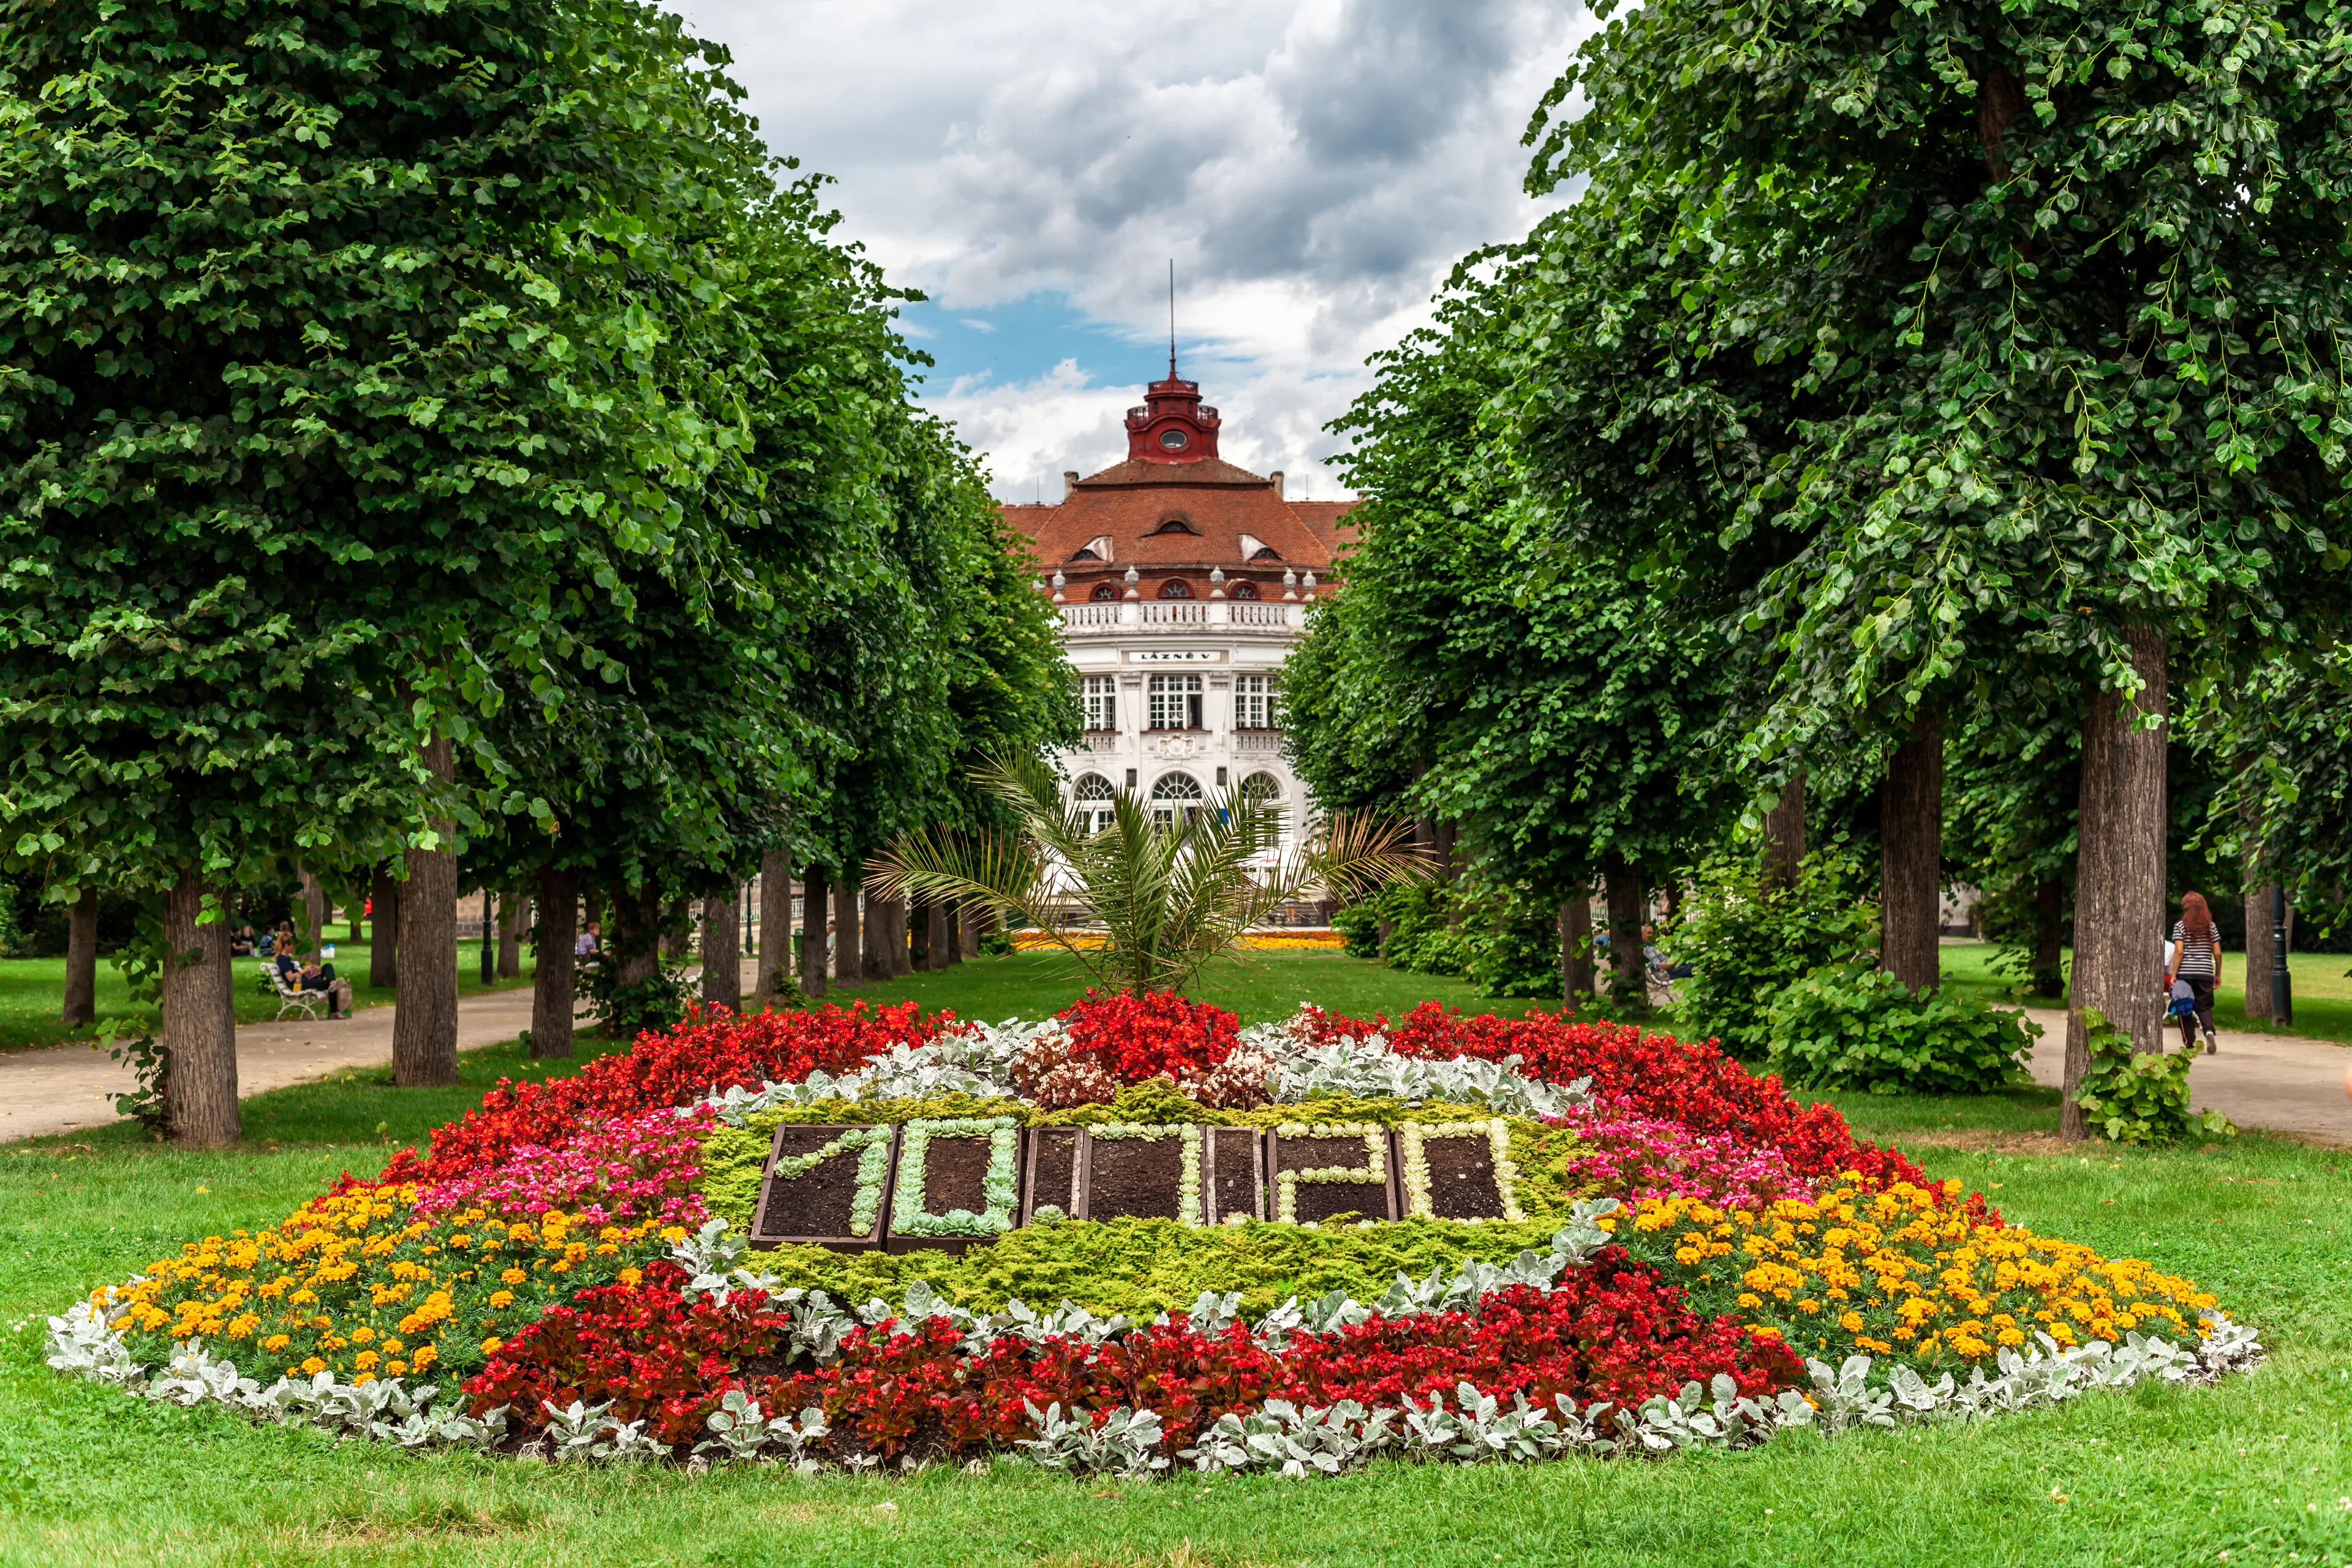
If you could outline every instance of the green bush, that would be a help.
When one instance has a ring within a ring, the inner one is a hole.
[[[2025,1080],[2020,1058],[2041,1031],[2020,1013],[1992,1006],[1980,999],[1945,993],[1914,993],[1895,976],[1856,965],[1809,974],[1789,986],[1769,1012],[1769,1066],[1793,1088],[1860,1089],[1881,1094],[1969,1094],[1989,1092]]]
[[[1768,887],[1759,858],[1720,856],[1704,863],[1660,945],[1674,963],[1691,964],[1692,973],[1675,983],[1680,1031],[1692,1038],[1715,1037],[1727,1053],[1752,1063],[1768,1056],[1771,1043],[1768,1017],[1776,1002],[1806,974],[1868,958],[1874,963],[1878,914],[1876,901],[1860,896],[1861,872],[1832,846],[1807,858],[1794,889]]]
[[[1508,900],[1501,918],[1486,928],[1485,940],[1473,949],[1467,973],[1481,994],[1487,996],[1558,1000],[1562,990],[1557,909],[1541,909],[1515,895]]]
[[[1376,900],[1358,902],[1336,910],[1331,918],[1331,926],[1344,940],[1343,951],[1349,955],[1362,958],[1377,958],[1381,952],[1379,927],[1381,917]]]
[[[2084,1009],[2091,1060],[2075,1097],[2089,1124],[2115,1142],[2167,1144],[2195,1135],[2220,1137],[2235,1136],[2236,1129],[2220,1110],[2191,1112],[2189,1079],[2192,1054],[2136,1053],[2128,1035],[2114,1028],[2097,1009]]]
[[[624,986],[617,980],[619,967],[606,952],[592,953],[578,968],[578,988],[593,1018],[611,1035],[626,1040],[646,1030],[664,1031],[674,1027],[684,1019],[690,994],[684,965],[666,955],[657,960],[656,973],[641,982]]]

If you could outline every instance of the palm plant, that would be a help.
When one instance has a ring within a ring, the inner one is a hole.
[[[1183,989],[1208,963],[1236,950],[1244,933],[1282,907],[1317,890],[1350,900],[1391,881],[1425,877],[1429,867],[1405,824],[1360,814],[1337,814],[1318,822],[1297,847],[1268,868],[1260,864],[1281,842],[1285,816],[1279,804],[1245,789],[1216,792],[1196,811],[1162,823],[1129,792],[1115,795],[1105,826],[1064,805],[1059,776],[1037,757],[993,757],[973,774],[974,781],[1007,808],[1015,826],[1011,832],[962,834],[936,829],[904,837],[867,864],[870,886],[883,897],[979,904],[1006,924],[1025,923],[1076,961],[1104,988],[1134,993]],[[1076,922],[1088,915],[1099,927],[1082,931]]]

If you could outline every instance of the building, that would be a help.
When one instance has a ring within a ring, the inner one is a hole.
[[[1130,789],[1165,817],[1194,809],[1215,789],[1238,786],[1268,792],[1282,803],[1293,833],[1309,810],[1306,792],[1282,753],[1280,668],[1302,629],[1306,605],[1328,588],[1332,567],[1347,543],[1346,502],[1289,500],[1281,472],[1261,477],[1223,461],[1218,453],[1219,413],[1202,404],[1198,384],[1177,378],[1171,360],[1170,379],[1149,385],[1146,403],[1127,412],[1127,458],[1087,478],[1067,471],[1059,504],[1005,506],[1006,520],[1031,541],[1063,621],[1066,655],[1081,676],[1086,731],[1082,745],[1060,756],[1074,805],[1107,813],[1114,792]]]

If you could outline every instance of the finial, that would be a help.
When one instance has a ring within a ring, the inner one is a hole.
[[[1297,587],[1298,580],[1297,574],[1294,568],[1286,568],[1284,574],[1285,600],[1295,600],[1298,598]]]
[[[1223,586],[1226,580],[1221,567],[1213,567],[1210,575],[1211,590],[1209,596],[1213,599],[1225,597]]]
[[[1172,256],[1169,261],[1170,355],[1170,380],[1177,380],[1177,365],[1175,323],[1175,274]]]
[[[1140,595],[1138,585],[1139,582],[1139,573],[1137,567],[1130,564],[1124,575],[1126,586],[1125,597],[1130,599],[1139,599]]]
[[[1053,596],[1056,603],[1064,602],[1065,597],[1064,590],[1066,584],[1066,580],[1064,573],[1057,568],[1052,578]]]
[[[1303,582],[1303,587],[1307,595],[1312,597],[1318,586],[1318,580],[1314,572],[1310,569],[1305,575]]]

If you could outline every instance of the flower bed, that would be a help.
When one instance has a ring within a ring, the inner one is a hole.
[[[2092,1384],[2208,1377],[2254,1359],[2260,1347],[2190,1282],[2012,1226],[1957,1183],[1932,1184],[1901,1154],[1857,1142],[1832,1108],[1801,1108],[1706,1045],[1542,1015],[1514,1021],[1422,1007],[1399,1026],[1316,1013],[1244,1032],[1230,1015],[1176,997],[1087,997],[1046,1023],[989,1027],[863,1005],[744,1018],[714,1010],[549,1085],[508,1086],[369,1183],[346,1179],[275,1227],[201,1240],[52,1321],[52,1365],[188,1404],[205,1399],[414,1445],[450,1440],[555,1458],[784,1458],[804,1468],[912,1463],[1013,1451],[1061,1470],[1341,1469],[1381,1451],[1429,1459],[1515,1458],[1756,1442],[1782,1428],[2011,1409]]]

